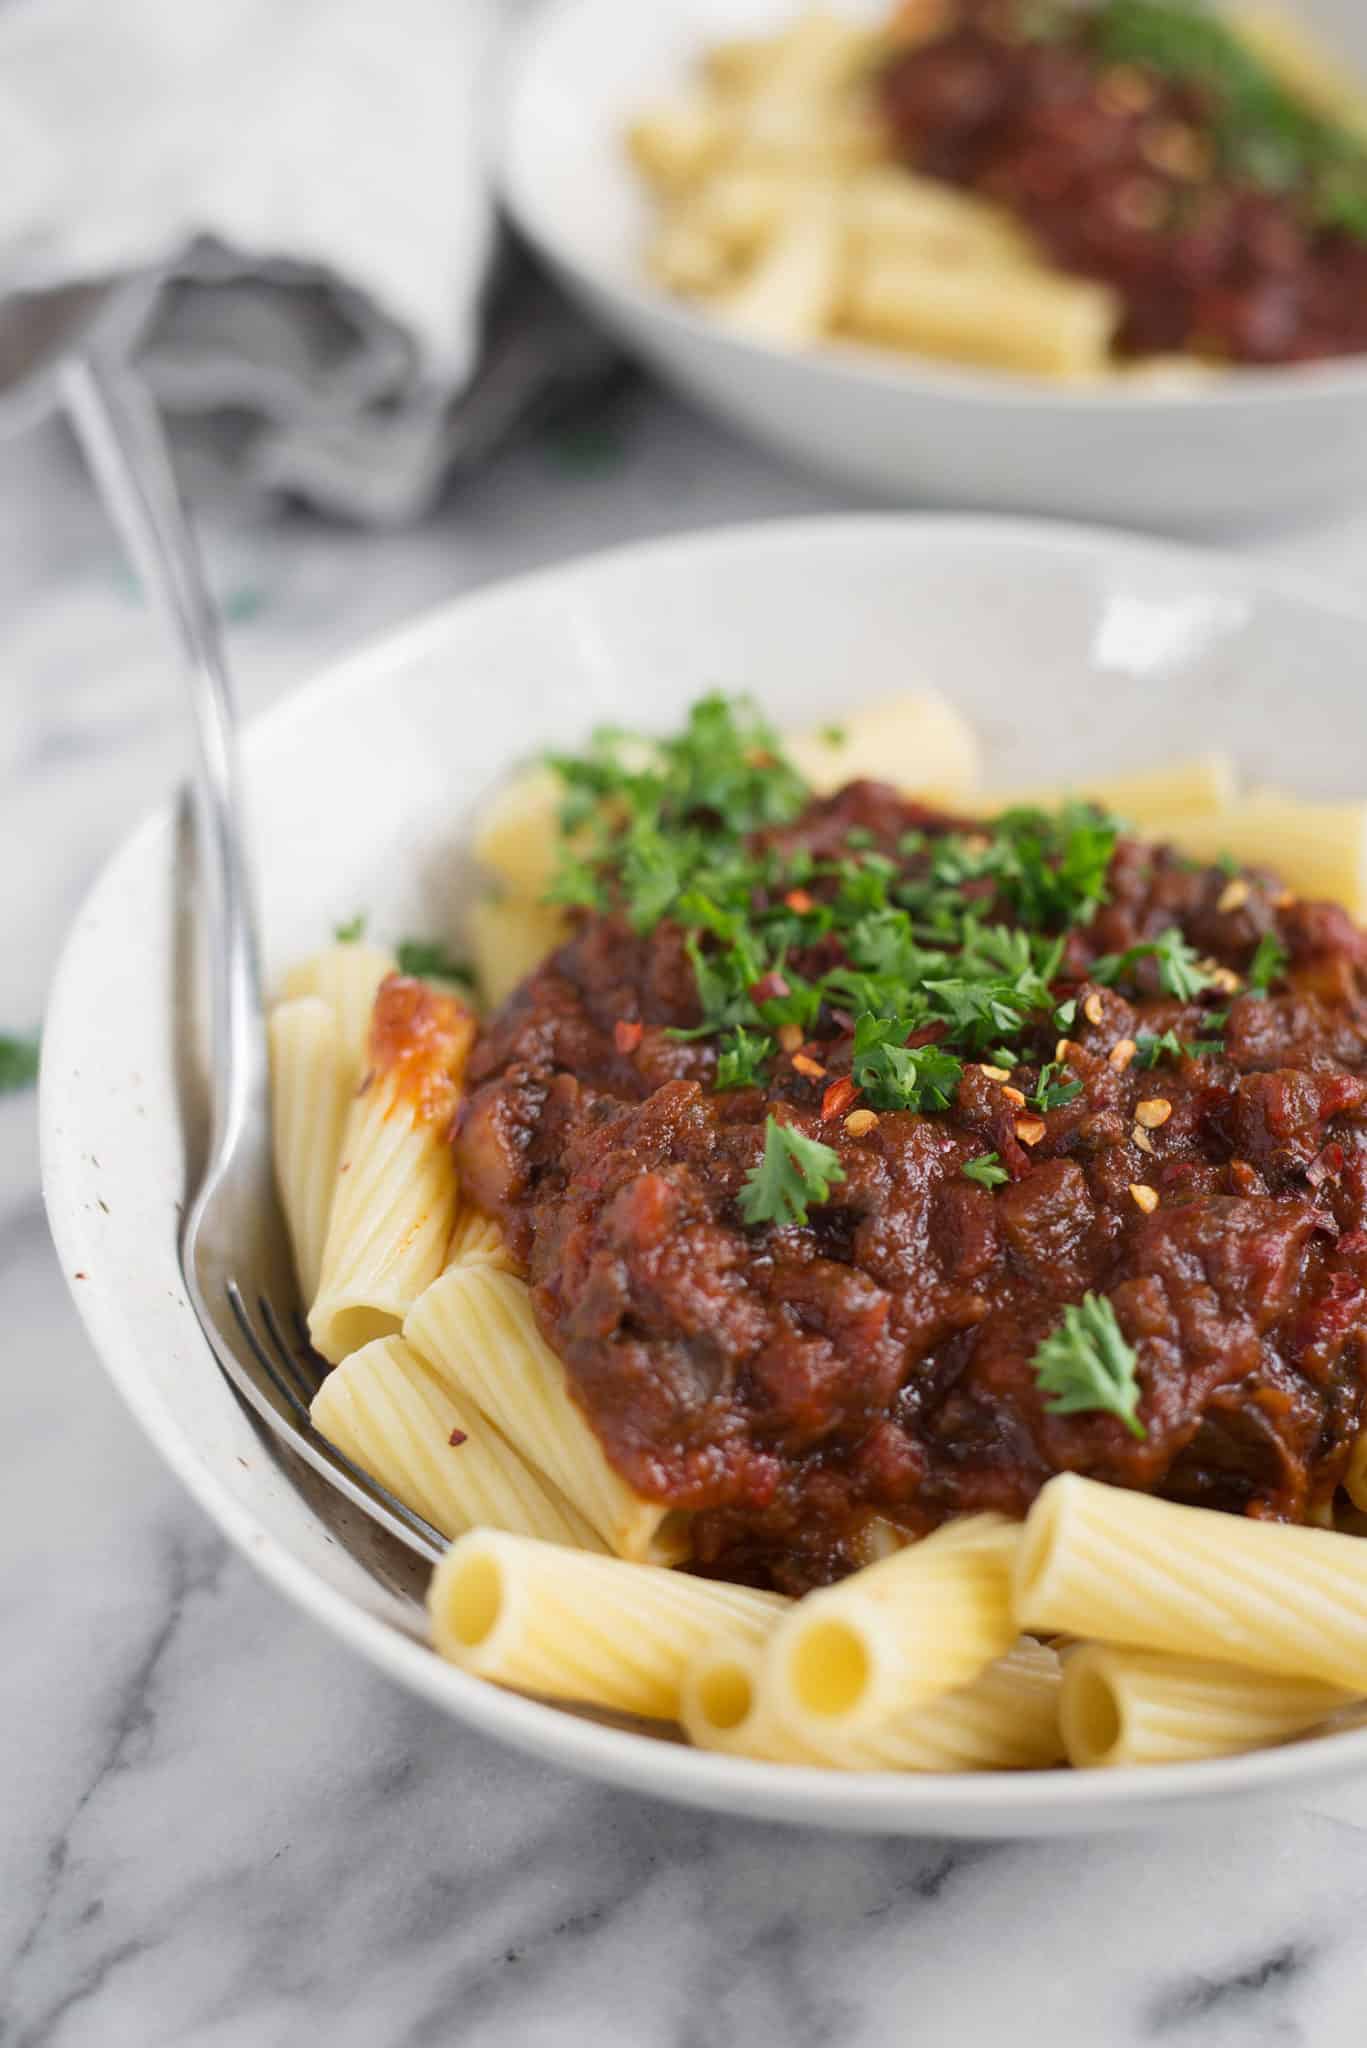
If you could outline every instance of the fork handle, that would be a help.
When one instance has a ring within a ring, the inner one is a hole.
[[[252,895],[246,861],[235,708],[216,615],[191,525],[173,471],[164,429],[148,390],[135,373],[91,351],[70,360],[61,371],[62,392],[69,416],[133,567],[178,647],[192,712],[196,746],[193,805],[205,913],[212,1028],[210,1165],[229,1150],[236,1132],[265,1084],[266,1059],[261,1017],[261,980]]]

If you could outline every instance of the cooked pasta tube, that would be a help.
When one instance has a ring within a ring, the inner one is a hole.
[[[917,261],[905,252],[874,252],[853,266],[842,303],[844,328],[858,338],[957,362],[1074,379],[1100,375],[1108,369],[1110,348],[1118,322],[1118,301],[1106,287],[1060,275],[987,263],[941,266],[933,257]]]
[[[728,286],[732,278],[732,264],[725,244],[707,228],[691,208],[679,209],[663,220],[651,240],[646,253],[646,270],[663,289],[685,296],[706,297]]]
[[[1359,803],[1323,803],[1303,801],[1269,792],[1256,792],[1215,814],[1174,816],[1163,823],[1164,835],[1194,858],[1213,861],[1227,855],[1242,864],[1270,868],[1301,894],[1340,902],[1357,918],[1367,914],[1367,805]]]
[[[1363,1513],[1367,1513],[1367,1431],[1360,1433],[1353,1446],[1344,1478],[1343,1485],[1354,1507]]]
[[[675,1717],[684,1670],[701,1643],[729,1625],[783,1607],[782,1597],[651,1566],[594,1556],[499,1532],[475,1531],[456,1542],[432,1575],[429,1609],[434,1645],[442,1656],[473,1673],[520,1690],[660,1718]]]
[[[893,783],[905,793],[952,802],[972,792],[978,780],[981,760],[978,738],[961,712],[939,693],[927,690],[886,698],[818,730],[784,736],[784,755],[818,794],[832,793],[850,781],[865,778]]]
[[[717,169],[671,218],[709,240],[728,264],[751,262],[769,242],[806,195],[806,181],[783,170],[761,165]]]
[[[701,72],[708,86],[723,96],[745,96],[755,90],[772,64],[773,39],[769,37],[729,38],[707,47],[701,56]]]
[[[512,1273],[520,1272],[519,1264],[508,1246],[502,1230],[498,1223],[471,1206],[462,1205],[458,1213],[448,1248],[446,1266],[477,1265],[490,1265]]]
[[[1070,1652],[1065,1661],[1060,1714],[1068,1761],[1079,1768],[1166,1764],[1242,1753],[1281,1742],[1325,1722],[1357,1697],[1352,1691],[1314,1680],[1255,1673],[1230,1665],[1092,1643]]]
[[[473,1016],[458,1000],[406,977],[394,976],[385,982],[376,1001],[370,1044],[370,1071],[349,1112],[325,1242],[319,1288],[308,1319],[313,1343],[333,1363],[374,1338],[397,1333],[410,1306],[442,1269],[456,1214],[458,1182],[448,1136],[475,1027]]]
[[[758,1758],[847,1770],[930,1771],[1048,1768],[1064,1755],[1059,1723],[1060,1667],[1055,1652],[1025,1637],[967,1686],[900,1713],[866,1734],[808,1728],[799,1736],[767,1705],[760,1677],[763,1638],[732,1633],[702,1648],[685,1673],[679,1720],[697,1746]]]
[[[630,154],[639,172],[660,192],[667,195],[685,190],[705,173],[729,147],[734,126],[725,106],[713,96],[698,92],[654,108],[631,123],[627,137]]]
[[[351,1061],[344,1055],[336,1011],[320,997],[306,996],[279,1003],[269,1015],[268,1032],[271,1079],[271,1125],[275,1173],[291,1242],[302,1300],[310,1305],[316,1295],[349,1101],[354,1084]]]
[[[806,1741],[883,1727],[895,1716],[969,1682],[1011,1646],[1018,1633],[1011,1611],[1010,1577],[1020,1526],[993,1514],[959,1520],[834,1586],[807,1596],[784,1620],[765,1646],[762,1675],[766,1707]]]
[[[352,1069],[352,1086],[360,1077],[367,1053],[373,1005],[381,983],[396,969],[396,961],[389,951],[360,942],[337,943],[294,967],[285,978],[283,990],[286,999],[315,995],[329,1004],[337,1015],[342,1047]]]
[[[489,1007],[498,1007],[565,937],[566,923],[563,913],[554,906],[509,898],[477,900],[469,909],[468,938],[481,994]]]
[[[505,893],[537,901],[545,894],[555,876],[560,852],[558,821],[562,792],[558,777],[548,765],[522,771],[497,792],[482,813],[473,838],[472,851],[479,864],[495,877]]]
[[[1041,260],[1029,237],[1003,209],[956,187],[913,175],[901,166],[881,165],[856,174],[850,189],[849,222],[854,254],[859,256],[907,254],[948,262],[993,262],[1038,270]]]
[[[1183,1656],[1202,1656],[1295,1678],[1315,1678],[1367,1694],[1367,1545],[1348,1535],[1221,1514],[1064,1474],[1051,1479],[1030,1509],[1013,1571],[1018,1625],[1037,1634],[1057,1632]]]
[[[598,1440],[569,1392],[564,1365],[544,1340],[536,1324],[526,1283],[486,1263],[452,1266],[422,1294],[407,1317],[403,1333],[459,1397],[476,1403],[521,1454],[572,1502],[618,1556],[657,1563],[675,1563],[687,1553],[686,1519],[636,1495],[610,1466]]]
[[[1071,789],[1038,789],[989,795],[993,811],[1019,807],[1056,808],[1072,796],[1090,800],[1134,825],[1161,832],[1170,821],[1225,812],[1235,801],[1236,774],[1231,758],[1222,752],[1213,752],[1123,777],[1080,778]]]
[[[602,1544],[575,1509],[544,1484],[484,1416],[457,1401],[429,1366],[399,1337],[377,1339],[351,1354],[327,1376],[311,1407],[314,1425],[357,1464],[449,1538],[481,1525],[588,1550],[601,1550]]]
[[[833,187],[816,187],[807,203],[784,222],[747,276],[732,289],[716,297],[712,307],[728,327],[750,338],[783,345],[807,345],[821,338],[829,326],[842,292],[844,237],[840,196]]]

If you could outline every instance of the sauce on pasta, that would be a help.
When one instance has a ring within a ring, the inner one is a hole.
[[[932,10],[935,26],[892,57],[880,75],[880,102],[901,157],[919,173],[965,187],[1009,209],[1060,268],[1111,286],[1124,308],[1116,348],[1131,356],[1186,352],[1217,361],[1278,365],[1367,351],[1367,181],[1362,146],[1289,100],[1215,20],[1169,0],[1106,0],[1076,8],[1027,0],[951,0]]]
[[[500,1008],[473,1054],[454,1143],[464,1194],[497,1219],[527,1269],[537,1318],[611,1464],[639,1495],[693,1512],[694,1561],[717,1574],[801,1591],[862,1563],[868,1526],[881,1518],[914,1533],[980,1508],[1020,1515],[1060,1470],[1235,1513],[1303,1522],[1329,1501],[1367,1411],[1367,1057],[1367,939],[1336,906],[1294,901],[1270,874],[1204,867],[1120,833],[953,820],[863,781],[828,799],[780,803],[744,844],[769,881],[747,880],[746,913],[782,953],[739,998],[717,993],[724,964],[749,939],[644,873],[576,912],[573,934]],[[1049,1400],[1041,1349],[1078,1304],[1097,1304],[1133,1372],[1134,1409]],[[800,1218],[763,1208],[765,1161],[775,1128],[817,1148],[788,1162],[810,1198]],[[878,1019],[895,944],[920,946],[921,1021]],[[957,946],[984,944],[1002,973],[975,981],[926,963],[951,929]],[[736,794],[730,785],[691,818],[705,838]],[[1087,881],[1070,872],[1099,849],[1103,869]]]
[[[417,978],[393,972],[384,979],[377,992],[368,1043],[369,1069],[377,1077],[395,1076],[396,1097],[405,1101],[423,1122],[435,1125],[453,1118],[459,1094],[460,1081],[475,1034],[475,1020],[470,1010],[456,998],[435,990]]]

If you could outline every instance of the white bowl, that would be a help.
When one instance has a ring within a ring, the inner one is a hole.
[[[796,352],[748,341],[648,282],[639,267],[649,210],[623,148],[629,116],[675,91],[707,42],[772,26],[804,9],[797,0],[553,0],[533,21],[512,61],[503,130],[500,182],[515,222],[574,297],[678,388],[765,444],[847,484],[896,500],[1101,518],[1170,530],[1296,515],[1360,490],[1367,475],[1367,357],[1293,369],[1238,371],[1179,390],[1104,383],[1075,390],[850,347]],[[1298,10],[1367,75],[1367,17],[1357,0],[1303,0]],[[882,17],[891,0],[844,0],[844,11]]]
[[[1215,741],[1235,747],[1249,770],[1312,793],[1339,794],[1367,783],[1354,734],[1367,618],[1242,566],[1150,543],[1006,523],[865,517],[747,528],[612,553],[458,601],[322,678],[252,728],[246,750],[268,961],[272,974],[325,939],[335,921],[366,909],[378,934],[459,931],[462,833],[472,804],[529,746],[576,741],[598,719],[669,727],[701,690],[751,688],[781,724],[806,724],[922,678],[946,690],[985,733],[994,773],[1015,783],[1158,759]],[[1144,1772],[933,1777],[846,1776],[717,1758],[502,1693],[441,1663],[423,1646],[419,1569],[303,1469],[287,1465],[257,1433],[217,1372],[186,1301],[176,1261],[177,1222],[201,1128],[193,1104],[194,1050],[183,1045],[186,916],[176,814],[168,804],[111,861],[75,923],[56,981],[45,1036],[41,1104],[46,1200],[63,1265],[98,1352],[149,1435],[213,1519],[289,1597],[399,1681],[501,1739],[606,1779],[718,1810],[886,1832],[982,1835],[1046,1833],[1156,1820],[1213,1802],[1367,1769],[1367,1731],[1232,1761]]]

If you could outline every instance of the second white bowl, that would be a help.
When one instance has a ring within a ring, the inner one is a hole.
[[[644,106],[674,93],[708,42],[773,27],[804,9],[788,0],[553,0],[535,19],[512,63],[502,145],[501,178],[506,203],[520,228],[575,298],[679,389],[766,445],[847,484],[889,499],[1094,517],[1160,528],[1189,529],[1292,516],[1353,495],[1367,478],[1367,357],[1302,368],[1232,372],[1185,389],[1123,385],[1066,389],[1014,375],[980,372],[853,348],[789,351],[740,338],[645,280],[639,265],[648,212],[622,144],[627,120]],[[1367,20],[1355,0],[1302,0],[1297,11],[1367,76]],[[882,14],[886,5],[846,0],[846,12]]]

